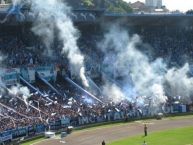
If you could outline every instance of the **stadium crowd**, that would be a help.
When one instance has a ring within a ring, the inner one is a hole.
[[[18,94],[14,96],[8,93],[1,96],[0,103],[0,132],[11,129],[30,125],[34,125],[42,123],[46,125],[51,121],[55,121],[65,116],[71,118],[70,123],[77,126],[79,117],[89,116],[96,120],[99,115],[105,119],[107,118],[106,114],[110,112],[125,112],[127,115],[130,111],[134,112],[132,116],[137,116],[140,112],[136,106],[130,102],[126,101],[116,104],[113,103],[101,104],[89,98],[71,86],[71,90],[66,88],[65,84],[53,84],[62,95],[55,93],[49,88],[46,85],[40,86],[39,90],[43,92],[42,94],[35,92],[29,96],[26,103],[21,94]],[[190,28],[186,30],[180,29],[166,29],[162,32],[162,28],[155,29],[151,28],[144,28],[137,32],[141,37],[143,41],[152,47],[155,58],[160,57],[167,59],[171,64],[169,65],[182,65],[186,61],[192,62],[191,56],[193,55],[192,49],[193,45],[192,41],[193,37],[192,29]],[[17,37],[10,36],[0,37],[0,51],[6,58],[4,60],[7,67],[16,67],[25,65],[29,66],[34,65],[40,65],[45,63],[41,54],[42,49],[42,45],[35,45],[29,48],[22,40]],[[85,55],[86,65],[87,71],[90,76],[94,74],[94,73],[99,74],[100,72],[98,68],[96,68],[98,62],[102,62],[102,58],[103,56],[97,48],[97,42],[102,38],[102,34],[90,34],[82,35],[78,42],[80,49]],[[64,58],[58,52],[58,61],[61,62]],[[65,72],[69,72],[69,68],[67,67]],[[59,47],[53,47],[57,49]]]
[[[26,65],[32,65],[41,64],[40,58],[41,57],[37,55],[39,54],[34,52],[32,47],[27,47],[22,41],[22,40],[16,37],[12,36],[5,36],[0,38],[0,50],[2,54],[2,55],[6,57],[6,59],[4,59],[6,66],[12,67],[16,67]]]
[[[23,97],[19,94],[13,96],[8,94],[4,95],[0,100],[1,112],[0,116],[1,118],[1,124],[0,131],[4,131],[16,128],[39,124],[44,123],[42,124],[48,125],[49,122],[56,121],[63,117],[67,117],[71,118],[71,124],[78,126],[78,118],[86,116],[95,119],[99,116],[102,116],[105,120],[105,114],[112,111],[124,111],[128,110],[132,110],[131,105],[124,102],[124,104],[116,104],[110,103],[106,105],[98,103],[86,96],[81,96],[77,94],[68,93],[69,96],[75,96],[70,98],[61,98],[61,96],[58,96],[50,91],[42,96],[37,93],[38,92],[31,94],[26,103]]]
[[[192,49],[193,45],[192,41],[191,40],[193,39],[192,28],[183,28],[179,29],[173,28],[166,28],[164,29],[160,27],[161,28],[150,28],[145,30],[145,32],[142,28],[141,31],[139,33],[145,43],[150,44],[151,48],[152,47],[154,55],[155,55],[154,58],[156,58],[160,57],[166,59],[170,64],[170,66],[181,66],[188,61],[191,64],[193,61],[192,57],[193,53]]]

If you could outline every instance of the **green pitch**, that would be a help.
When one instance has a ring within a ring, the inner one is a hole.
[[[189,127],[187,128],[183,128],[170,130],[159,132],[151,133],[146,137],[142,136],[144,135],[128,138],[113,142],[107,145],[142,145],[144,140],[145,142],[146,140],[147,145],[193,145],[193,127]]]

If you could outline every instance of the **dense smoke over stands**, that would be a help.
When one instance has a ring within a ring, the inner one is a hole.
[[[115,25],[110,27],[108,32],[104,36],[104,40],[99,43],[99,47],[105,55],[103,63],[104,67],[103,73],[105,84],[102,88],[104,96],[109,96],[113,101],[118,102],[126,98],[133,103],[138,98],[143,98],[138,104],[147,104],[150,100],[154,107],[167,101],[167,96],[185,96],[181,99],[186,100],[192,95],[191,87],[192,85],[192,79],[187,76],[189,69],[188,64],[180,69],[175,68],[169,69],[167,68],[167,64],[160,58],[154,61],[150,61],[148,57],[136,48],[139,44],[143,46],[143,43],[138,35],[129,36],[126,30],[122,29],[117,25]],[[34,0],[30,2],[31,4],[31,11],[35,17],[35,20],[33,24],[32,30],[36,35],[40,37],[46,47],[46,55],[52,57],[53,53],[52,45],[57,37],[57,41],[62,42],[62,49],[61,53],[68,57],[71,66],[72,72],[76,72],[77,75],[80,76],[85,87],[89,86],[85,73],[86,73],[84,65],[84,57],[77,45],[77,41],[79,37],[79,32],[74,26],[69,16],[72,10],[64,3],[58,0],[50,0],[44,1],[38,0]],[[13,5],[21,4],[23,2],[14,0]],[[181,87],[182,83],[184,87]]]
[[[189,72],[190,72],[189,68],[190,68],[188,64],[186,63],[183,67],[179,69],[175,68],[170,69],[165,76],[165,92],[169,94],[169,95],[174,97],[175,96],[180,96],[182,100],[184,100],[186,103],[191,102],[191,98],[189,97],[192,97],[193,93],[192,89],[193,85],[193,78],[188,77]]]
[[[136,45],[142,43],[138,35],[129,36],[127,32],[119,27],[120,26],[116,25],[111,27],[109,31],[105,36],[104,42],[101,42],[101,48],[105,53],[107,58],[113,56],[109,55],[108,51],[112,51],[114,59],[113,64],[108,66],[113,66],[112,71],[112,76],[118,77],[122,77],[122,81],[119,82],[120,85],[113,88],[117,88],[117,90],[121,90],[121,94],[118,94],[118,96],[124,96],[133,102],[138,96],[145,96],[151,99],[154,105],[156,106],[160,103],[164,103],[166,100],[162,83],[163,83],[163,76],[161,76],[160,72],[162,68],[158,68],[161,67],[157,65],[160,61],[160,60],[150,63],[147,57],[143,53],[136,49]],[[117,84],[111,84],[114,86]],[[111,91],[106,91],[107,93]],[[107,63],[109,62],[104,62]]]
[[[133,102],[139,98],[144,98],[139,102],[144,105],[150,101],[152,106],[155,107],[167,101],[167,97],[183,96],[181,99],[186,102],[189,101],[192,94],[192,85],[193,79],[188,77],[189,65],[187,64],[183,67],[179,69],[175,68],[169,69],[163,59],[159,58],[151,62],[148,57],[137,49],[138,44],[143,46],[143,43],[138,35],[129,36],[127,31],[123,29],[117,25],[113,25],[104,36],[103,41],[99,43],[99,46],[105,55],[103,63],[104,67],[104,81],[108,75],[115,78],[122,78],[112,82],[106,81],[106,83],[103,87],[104,94],[107,96],[112,97],[112,100],[119,101],[124,98],[124,97]]]
[[[15,5],[25,3],[23,2],[28,3],[27,2],[31,4],[31,12],[35,19],[32,29],[35,35],[39,36],[42,40],[46,48],[45,54],[50,57],[54,56],[53,48],[52,48],[54,41],[58,41],[62,43],[62,48],[61,53],[67,57],[71,66],[72,71],[78,76],[80,76],[85,87],[88,87],[89,85],[85,75],[84,58],[83,54],[80,51],[77,44],[77,39],[79,38],[79,34],[78,30],[74,27],[72,20],[70,18],[71,9],[63,2],[59,0],[48,0],[44,1],[40,0],[25,1],[13,0],[13,4]],[[55,39],[58,38],[58,40]]]

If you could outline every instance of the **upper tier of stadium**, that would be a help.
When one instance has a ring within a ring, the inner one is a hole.
[[[144,14],[146,13],[137,14],[127,13],[129,14],[118,13],[114,13],[106,12],[105,9],[101,8],[97,8],[92,10],[90,9],[80,8],[76,7],[72,9],[72,14],[71,12],[70,16],[73,22],[78,23],[99,23],[103,22],[112,21],[119,19],[119,21],[123,21],[129,25],[131,26],[140,25],[182,25],[191,26],[193,22],[193,15],[181,14],[167,14],[169,13],[163,14]],[[2,21],[5,17],[5,16],[9,14],[9,16],[4,24],[5,25],[18,25],[26,23],[32,23],[36,17],[30,13],[30,8],[26,6],[25,7],[17,6],[13,6],[8,4],[4,4],[4,5],[0,4],[0,20]]]

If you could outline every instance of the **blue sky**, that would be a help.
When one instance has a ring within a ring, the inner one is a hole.
[[[186,11],[190,9],[193,9],[193,0],[163,0],[163,5],[165,5],[168,9],[173,10],[177,10],[177,9],[182,11]],[[136,0],[123,0],[129,2],[133,2],[138,1]],[[146,0],[138,0],[144,2]]]

